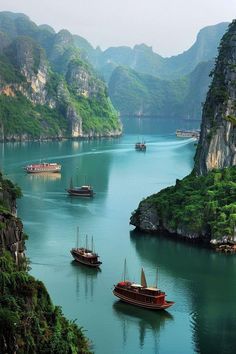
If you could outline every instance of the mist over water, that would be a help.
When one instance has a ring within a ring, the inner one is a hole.
[[[118,139],[11,144],[0,145],[1,165],[6,175],[21,186],[24,196],[18,203],[18,214],[22,219],[29,238],[27,242],[27,255],[31,260],[31,273],[37,278],[44,281],[55,304],[62,306],[63,311],[71,320],[78,319],[78,323],[86,329],[86,334],[93,342],[95,352],[101,354],[120,353],[231,353],[235,351],[236,309],[236,258],[211,253],[207,250],[166,238],[134,232],[128,221],[132,211],[137,208],[139,202],[145,197],[175,183],[176,179],[186,176],[192,169],[195,150],[194,141],[190,139],[177,139],[174,132],[178,128],[199,128],[199,123],[144,119],[141,123],[136,119],[125,119],[124,124],[124,135]],[[145,270],[149,285],[155,282],[156,267],[158,269],[158,286],[167,293],[167,299],[175,301],[175,305],[166,312],[153,312],[121,303],[112,294],[113,285],[121,279],[125,257],[127,262],[130,279],[139,282],[141,265]],[[80,244],[85,245],[85,235],[93,236],[96,250],[99,254],[103,263],[100,271],[74,263],[69,251],[76,243],[76,226],[80,227]],[[56,161],[62,164],[62,174],[28,175],[22,170],[26,164],[40,161]],[[70,198],[65,191],[72,177],[75,184],[82,185],[86,177],[88,183],[92,184],[96,193],[94,199]],[[134,144],[140,138],[148,144],[146,153],[135,151]]]

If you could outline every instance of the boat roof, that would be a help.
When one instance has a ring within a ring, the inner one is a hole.
[[[145,289],[152,291],[158,291],[159,289],[155,287],[148,287]]]
[[[132,283],[131,286],[134,287],[144,287],[142,285],[134,283]]]

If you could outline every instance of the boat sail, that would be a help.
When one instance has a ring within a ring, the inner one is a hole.
[[[92,267],[99,267],[102,263],[103,262],[99,261],[99,257],[97,253],[94,252],[94,248],[93,239],[92,237],[92,245],[91,249],[89,249],[88,244],[88,237],[86,234],[86,243],[85,247],[79,247],[79,227],[77,227],[77,236],[76,247],[71,249],[71,251],[70,251],[75,261],[86,265]]]
[[[142,267],[141,274],[141,285],[145,288],[147,288],[147,284],[145,274],[143,269]]]
[[[156,310],[163,310],[168,308],[175,303],[172,301],[167,301],[165,298],[167,294],[156,287],[158,286],[148,287],[147,284],[145,274],[143,269],[141,269],[141,284],[137,284],[126,279],[126,262],[125,260],[124,280],[119,282],[115,285],[114,284],[113,294],[117,297],[122,301],[133,305],[149,309]]]

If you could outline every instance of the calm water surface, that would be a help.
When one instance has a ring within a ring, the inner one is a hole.
[[[99,354],[142,353],[232,353],[236,351],[236,258],[211,253],[207,250],[164,238],[135,233],[129,223],[130,214],[137,206],[141,199],[175,182],[176,178],[181,178],[189,173],[193,165],[193,158],[195,149],[193,141],[177,139],[174,133],[176,128],[185,128],[198,127],[198,123],[181,122],[145,119],[140,126],[137,120],[128,119],[124,124],[125,134],[120,139],[81,142],[73,141],[38,143],[10,144],[0,145],[1,166],[7,176],[18,183],[22,188],[24,196],[18,203],[18,212],[24,223],[26,233],[30,235],[27,245],[27,253],[32,263],[31,273],[37,278],[44,281],[55,304],[62,306],[63,312],[71,319],[78,319],[78,323],[86,329],[86,335],[93,341],[94,351]],[[112,294],[113,285],[121,279],[125,257],[127,259],[128,271],[131,280],[139,281],[140,267],[144,266],[149,284],[154,283],[157,266],[159,287],[167,292],[167,299],[177,302],[169,311],[156,313],[121,303]],[[77,224],[80,228],[80,244],[85,245],[85,235],[93,236],[96,249],[100,255],[103,263],[100,271],[73,263],[69,250],[75,245]],[[27,164],[41,160],[60,162],[63,166],[61,175],[26,175],[22,168]],[[64,191],[72,176],[75,183],[83,184],[85,177],[94,187],[96,195],[92,201],[68,197]],[[133,145],[140,136],[147,142],[147,153],[136,152]]]

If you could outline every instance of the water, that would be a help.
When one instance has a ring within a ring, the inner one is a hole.
[[[30,235],[27,245],[27,255],[31,260],[32,273],[35,277],[44,281],[55,304],[62,306],[63,312],[71,319],[78,319],[78,323],[86,329],[86,334],[93,342],[95,352],[99,354],[142,353],[233,353],[236,349],[235,339],[236,321],[236,258],[212,253],[205,249],[198,248],[183,242],[176,242],[166,238],[134,233],[129,223],[130,214],[143,198],[173,183],[188,174],[192,170],[195,147],[193,141],[176,138],[174,133],[177,128],[198,128],[198,123],[181,122],[145,119],[140,126],[137,120],[128,119],[124,125],[125,135],[118,139],[76,142],[69,141],[59,142],[10,144],[0,145],[1,166],[7,176],[18,183],[22,188],[24,196],[18,203],[18,213],[24,223],[26,233]],[[153,312],[121,303],[112,294],[113,285],[121,279],[125,257],[127,259],[128,273],[132,280],[139,281],[140,267],[144,267],[149,284],[154,283],[157,266],[159,287],[167,293],[167,299],[175,301],[175,305],[166,312]],[[73,263],[69,250],[75,245],[77,224],[80,228],[80,242],[82,246],[85,242],[85,235],[93,236],[96,249],[100,255],[103,263],[100,271]],[[26,175],[23,170],[24,165],[46,159],[59,162],[63,165],[62,175]],[[71,177],[80,185],[84,183],[85,175],[88,182],[93,185],[97,195],[92,201],[68,197],[65,192]],[[139,136],[147,142],[147,153],[134,151],[134,145]]]

